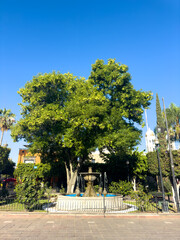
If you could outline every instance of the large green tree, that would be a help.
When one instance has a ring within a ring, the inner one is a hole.
[[[0,146],[0,174],[1,174],[3,170],[5,165],[8,161],[9,156],[10,152],[10,149],[9,148]]]
[[[83,162],[87,159],[90,151],[96,146],[95,142],[98,134],[101,134],[106,123],[103,123],[103,119],[106,111],[106,100],[102,93],[98,92],[92,84],[84,79],[75,77],[70,74],[53,73],[51,74],[38,75],[29,82],[19,92],[23,100],[21,105],[22,111],[22,117],[13,129],[12,134],[15,140],[23,138],[29,143],[29,148],[32,153],[39,152],[43,162],[50,162],[63,161],[65,164],[67,175],[67,192],[73,192],[78,170]]]
[[[14,168],[15,164],[16,163],[12,162],[13,161],[9,159],[10,150],[9,148],[0,146],[0,174],[3,174],[7,176],[7,175],[12,176],[13,176]]]
[[[152,98],[151,92],[144,92],[140,90],[135,90],[131,82],[131,76],[126,65],[117,63],[114,59],[109,59],[106,65],[103,60],[97,60],[92,66],[92,70],[89,79],[92,84],[96,86],[97,90],[103,94],[107,100],[108,104],[105,120],[108,126],[108,128],[104,131],[104,135],[99,140],[99,145],[101,148],[101,150],[105,148],[109,150],[109,152],[123,151],[127,152],[132,150],[140,141],[141,137],[141,131],[135,126],[141,125],[143,121],[142,115],[144,110],[143,109],[148,107]]]
[[[109,60],[107,65],[102,60],[98,60],[92,67],[92,71],[88,80],[76,77],[71,74],[51,73],[36,76],[30,81],[19,92],[22,98],[22,117],[17,123],[12,132],[12,137],[16,140],[23,138],[29,143],[30,152],[39,152],[43,162],[48,162],[63,161],[65,165],[67,176],[67,192],[73,192],[77,174],[83,162],[88,159],[89,153],[97,148],[101,149],[105,148],[113,151],[117,148],[127,151],[135,146],[140,140],[141,131],[136,128],[134,123],[142,124],[142,119],[143,107],[147,107],[150,104],[151,94],[135,90],[130,82],[131,77],[126,66],[118,64],[113,60]]]

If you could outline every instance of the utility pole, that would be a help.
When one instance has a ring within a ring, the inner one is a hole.
[[[165,107],[164,98],[162,98],[163,102],[163,103],[165,118],[167,133],[168,143],[169,147],[170,159],[171,170],[172,176],[173,185],[175,197],[176,206],[177,208],[177,212],[179,212],[180,211],[179,206],[179,201],[177,191],[176,181],[175,177],[174,166],[173,158],[171,149],[170,140],[168,126],[167,120]]]

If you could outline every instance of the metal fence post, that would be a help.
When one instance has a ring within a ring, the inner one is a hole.
[[[105,195],[103,195],[103,203],[104,215],[104,219],[105,217],[106,210],[105,201]]]
[[[157,213],[158,215],[158,206],[157,195],[155,197],[156,205]]]
[[[48,214],[49,202],[49,197],[50,195],[48,193],[48,201],[47,208],[47,212]]]

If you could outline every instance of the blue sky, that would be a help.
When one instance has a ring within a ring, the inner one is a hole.
[[[17,115],[16,119],[20,119],[20,108],[17,104],[21,102],[21,98],[16,92],[28,82],[35,74],[55,71],[59,71],[63,73],[70,72],[78,76],[83,76],[87,78],[90,74],[92,64],[98,59],[102,59],[106,62],[110,58],[114,58],[119,62],[128,65],[132,78],[132,83],[136,89],[142,89],[146,91],[152,91],[154,96],[148,115],[149,126],[153,129],[156,123],[155,102],[155,95],[157,92],[161,101],[164,96],[166,107],[172,102],[179,106],[180,100],[179,88],[180,74],[180,4],[179,0],[116,0],[109,1],[103,0],[72,1],[68,0],[50,1],[33,0],[29,1],[19,0],[7,0],[1,1],[0,14],[0,77],[1,81],[0,96],[0,108],[7,108]],[[13,143],[9,132],[4,135],[4,143],[8,143],[11,150],[11,158],[17,163],[18,149],[23,146],[23,142]],[[142,143],[139,149],[141,150],[145,149],[145,144],[144,137],[146,129],[144,127]]]

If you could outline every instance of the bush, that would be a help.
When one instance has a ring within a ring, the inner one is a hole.
[[[2,188],[4,189],[0,190],[0,198],[4,198],[10,195],[9,194],[9,193],[7,189],[6,188]]]
[[[62,184],[60,189],[60,191],[59,189],[60,194],[65,194],[66,192],[64,187],[63,186]]]
[[[109,186],[109,192],[111,193],[120,194],[124,196],[129,195],[133,189],[132,184],[129,182],[119,180],[121,181],[117,182],[112,182]]]
[[[42,188],[41,183],[41,182],[32,176],[25,176],[22,181],[18,181],[17,186],[16,184],[15,190],[18,202],[24,204],[26,209],[30,211],[32,211],[38,203],[38,202],[42,197],[44,194],[44,188]]]
[[[132,192],[131,193],[131,198],[136,200],[136,203],[138,207],[141,211],[145,211],[147,210],[149,205],[150,205],[150,198],[151,200],[153,196],[150,194],[146,193],[142,185],[139,185],[138,187],[138,191]]]
[[[165,192],[170,193],[172,193],[172,186],[170,181],[167,177],[166,179],[163,179],[164,187]]]
[[[31,211],[38,205],[38,201],[43,197],[45,191],[45,187],[43,181],[45,174],[49,172],[49,166],[46,164],[40,164],[35,168],[34,169],[34,164],[19,164],[17,169],[15,171],[15,175],[17,180],[17,184],[15,188],[16,195],[18,203],[24,204],[26,209],[30,211]]]
[[[93,187],[96,193],[100,192],[99,191],[99,185],[94,185]]]

